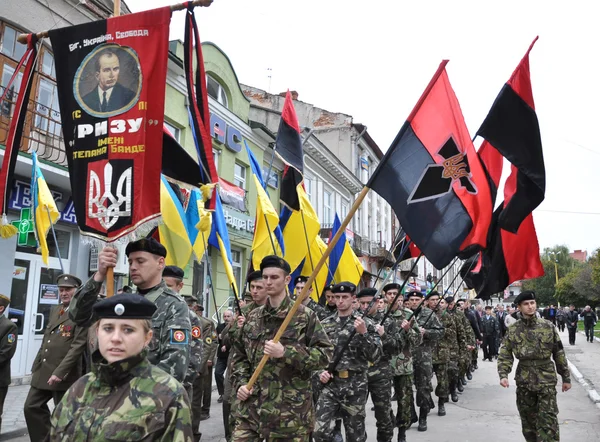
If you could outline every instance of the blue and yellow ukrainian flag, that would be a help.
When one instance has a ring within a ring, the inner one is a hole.
[[[210,235],[208,239],[208,243],[220,251],[225,270],[230,286],[237,296],[239,293],[233,271],[231,249],[229,237],[220,196],[216,188],[213,195],[215,199],[215,209],[212,215],[212,223]]]
[[[167,249],[166,265],[174,265],[184,269],[188,265],[192,254],[192,246],[188,232],[185,213],[181,202],[165,177],[161,174],[161,186],[160,195],[162,219],[163,223],[158,226],[161,244]]]
[[[192,244],[192,248],[197,260],[201,260],[205,252],[211,229],[211,225],[212,221],[211,212],[203,208],[206,200],[201,191],[197,189],[192,189],[190,195],[188,205],[185,213],[190,243]]]
[[[364,269],[361,263],[351,247],[344,231],[330,254],[329,258],[330,274],[327,275],[327,285],[332,282],[332,275],[335,282],[347,281],[352,283],[358,285]],[[331,233],[330,239],[334,237],[338,231],[341,225],[340,219],[336,213]]]
[[[53,198],[42,172],[38,165],[37,156],[35,150],[32,155],[32,180],[31,184],[32,198],[32,210],[37,239],[41,252],[44,264],[48,265],[49,250],[46,238],[51,226],[57,222],[60,217],[60,213]]]

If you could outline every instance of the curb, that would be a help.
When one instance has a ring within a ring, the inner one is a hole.
[[[19,429],[13,430],[0,434],[0,441],[10,440],[19,437],[28,435],[28,431],[26,427],[24,427]]]
[[[586,390],[589,398],[594,403],[596,407],[600,409],[600,395],[597,391],[592,383],[586,380],[582,374],[572,362],[567,358],[569,369],[579,384],[583,386]],[[595,337],[596,341],[600,342],[599,338]],[[585,333],[579,332],[580,333],[585,335]]]

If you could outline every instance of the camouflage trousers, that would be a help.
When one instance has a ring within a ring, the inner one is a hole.
[[[309,435],[297,435],[286,437],[273,437],[263,438],[257,433],[250,430],[236,430],[232,437],[232,442],[264,442],[262,441],[271,442],[309,442]]]
[[[435,394],[437,397],[446,401],[448,400],[449,392],[449,384],[448,367],[448,363],[442,363],[440,364],[433,364],[433,372],[435,373],[437,381],[437,385],[435,390]]]
[[[343,421],[347,442],[366,442],[365,416],[366,418],[365,407],[368,391],[368,385],[366,373],[356,373],[346,379],[335,377],[325,385],[320,395],[316,410],[316,424],[313,436],[314,442],[331,442],[335,420],[339,415]]]
[[[471,350],[461,350],[458,362],[458,368],[459,372],[458,375],[460,378],[464,377],[472,364],[472,354],[475,353],[476,355],[476,351]],[[477,359],[475,356],[475,360]]]
[[[396,427],[407,429],[410,425],[411,411],[411,406],[413,402],[413,382],[412,375],[402,375],[400,376],[394,376],[394,390],[396,394],[398,408],[396,418]]]
[[[458,381],[460,373],[460,360],[458,359],[451,359],[449,363],[448,364],[448,378],[450,385],[454,380],[454,382]],[[466,370],[465,373],[466,375]]]
[[[516,401],[522,424],[522,432],[527,442],[552,442],[560,440],[559,433],[559,426],[557,417],[558,409],[556,398],[556,389],[554,386],[544,387],[538,391],[533,391],[521,386],[517,386],[516,395],[518,396]]]
[[[392,376],[390,370],[383,370],[379,368],[377,373],[372,375],[368,372],[368,390],[374,405],[377,430],[377,442],[389,442],[392,440],[394,427],[392,418],[391,395]]]
[[[431,382],[433,374],[432,362],[431,357],[427,358],[423,358],[419,361],[415,360],[413,361],[414,369],[414,382],[416,389],[416,403],[417,407],[425,407],[429,408],[429,404],[431,399],[431,394],[433,390],[432,384]]]

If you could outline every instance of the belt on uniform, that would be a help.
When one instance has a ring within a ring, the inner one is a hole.
[[[364,373],[359,371],[345,370],[340,370],[335,372],[334,371],[334,376],[335,376],[341,379],[347,379],[358,374]]]
[[[547,365],[553,362],[549,359],[544,359],[546,360],[523,360],[519,361],[519,365],[523,367],[537,367]]]

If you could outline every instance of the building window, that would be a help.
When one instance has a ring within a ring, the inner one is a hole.
[[[312,187],[313,181],[309,178],[305,178],[304,180],[305,190],[310,202],[314,205],[313,198],[312,200],[313,189],[313,185]]]
[[[219,171],[219,162],[221,151],[213,148],[212,150],[214,159],[215,167],[217,170],[218,173]]]
[[[343,202],[342,201],[341,208],[341,220],[339,221],[343,221],[346,217],[348,215],[349,207],[347,203]]]
[[[207,87],[207,94],[225,107],[228,107],[228,101],[225,89],[223,87],[219,82],[209,75],[206,75]]]
[[[16,60],[20,60],[26,51],[26,45],[22,44],[17,41],[18,32],[13,28],[5,24],[4,31],[2,37],[2,41],[1,52],[6,55]]]
[[[241,282],[242,268],[242,253],[240,250],[232,248],[231,250],[232,264],[233,272],[237,287],[238,291],[242,290]]]
[[[59,136],[61,132],[60,113],[57,90],[56,85],[49,81],[42,78],[39,83],[39,88],[36,106],[35,126],[38,130],[46,132],[54,135]]]
[[[19,73],[10,87],[4,101],[0,105],[0,115],[6,117],[11,117],[13,112],[13,104],[16,102],[22,79],[23,74]],[[6,64],[4,64],[0,85],[0,96],[2,95],[16,69]]]
[[[328,224],[330,224],[332,219],[332,193],[328,191],[325,190],[323,194],[323,223]]]
[[[361,224],[362,216],[362,207],[359,207],[357,211],[356,210],[355,225],[355,232],[359,234],[361,234],[361,230],[362,222]]]
[[[41,71],[45,74],[52,78],[56,78],[54,59],[53,55],[46,48],[43,53]]]
[[[239,187],[243,189],[245,189],[246,181],[246,167],[239,164],[240,163],[235,163],[234,168],[234,184]]]
[[[175,126],[164,120],[164,124],[175,139],[178,143],[180,142],[181,130]]]

